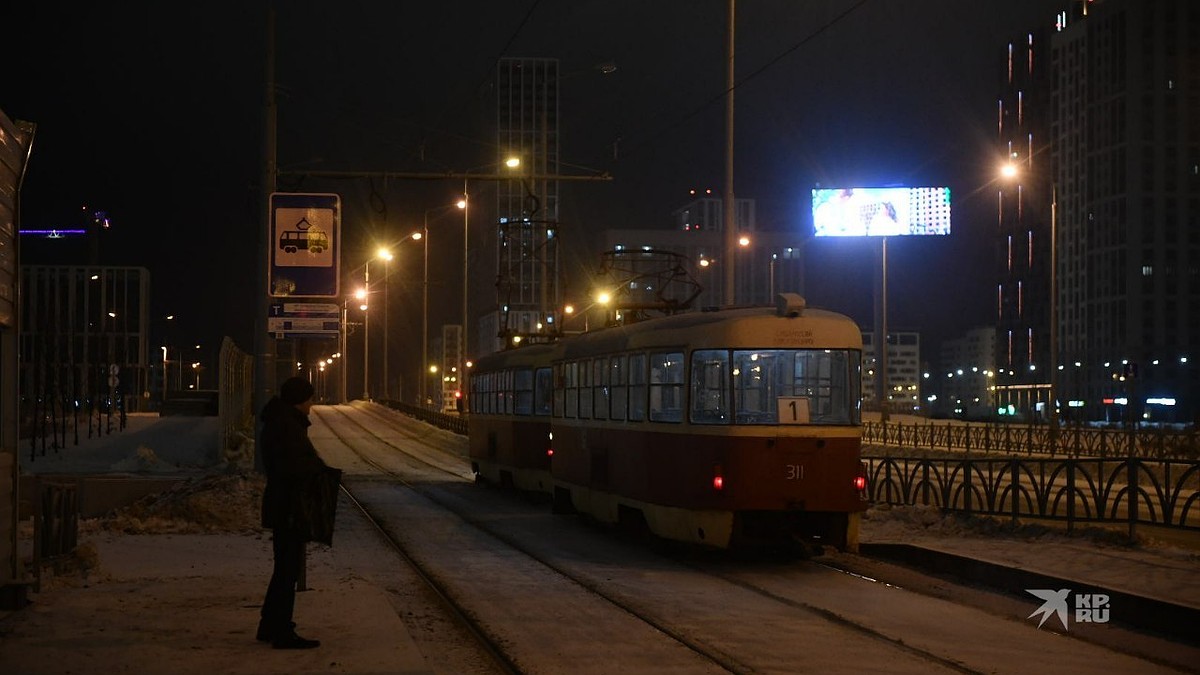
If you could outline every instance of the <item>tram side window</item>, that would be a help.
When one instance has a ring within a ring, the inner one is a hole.
[[[593,418],[600,420],[609,418],[610,375],[608,366],[608,358],[597,358],[592,363],[593,405]]]
[[[578,416],[582,419],[590,418],[592,413],[592,401],[591,362],[587,360],[579,361],[578,373],[579,381],[579,407]]]
[[[498,381],[497,385],[499,398],[496,402],[496,412],[504,414],[512,414],[512,370],[501,370],[498,375]]]
[[[485,414],[490,414],[497,411],[492,406],[492,376],[491,372],[487,372],[484,376],[480,377],[479,390],[479,394],[480,406]]]
[[[732,420],[728,399],[729,385],[729,354],[727,350],[698,350],[692,353],[691,384],[691,421],[700,424],[730,424]]]
[[[571,362],[563,364],[565,399],[564,416],[570,418],[574,418],[578,416],[578,362]]]
[[[503,410],[503,401],[500,389],[501,387],[501,372],[491,373],[489,385],[490,392],[489,397],[489,408],[491,413],[496,414],[502,414]]]
[[[672,422],[682,422],[684,369],[682,352],[651,354],[650,359],[649,412],[651,421]]]
[[[611,357],[609,372],[611,397],[610,418],[614,420],[625,420],[627,407],[628,395],[626,356],[622,355]]]
[[[534,374],[533,409],[533,416],[549,416],[552,411],[553,396],[559,395],[554,390],[552,372],[550,368],[538,368]]]
[[[645,354],[634,354],[629,356],[629,370],[628,374],[629,388],[629,408],[628,420],[633,421],[642,421],[646,419],[647,392],[647,360]]]
[[[534,388],[533,383],[533,372],[529,369],[520,369],[515,371],[513,376],[514,396],[513,410],[514,414],[527,416],[533,413]]]

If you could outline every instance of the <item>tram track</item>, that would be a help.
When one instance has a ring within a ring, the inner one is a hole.
[[[691,640],[607,595],[595,585],[577,577],[550,561],[528,550],[518,541],[485,526],[481,521],[454,510],[452,506],[407,480],[398,473],[367,457],[353,448],[348,438],[329,425],[329,429],[365,462],[410,489],[415,491],[453,513],[464,521],[512,549],[518,551],[543,566],[640,620],[726,671],[734,673],[747,673],[751,670],[729,658]],[[503,650],[499,643],[454,599],[453,591],[440,582],[424,565],[413,558],[398,540],[383,527],[372,512],[355,498],[353,490],[343,484],[343,489],[361,511],[388,541],[391,548],[404,558],[446,604],[492,657],[507,672],[517,673],[522,672]],[[358,425],[392,448],[405,451],[352,418],[340,409],[335,411],[345,419]],[[429,466],[458,478],[458,474],[419,458],[414,458]],[[327,422],[326,414],[318,413],[319,418]],[[372,415],[376,419],[388,420]]]
[[[460,499],[426,483],[426,479],[411,480],[402,473],[368,457],[353,444],[354,437],[408,455],[402,461],[421,467],[452,483],[465,483],[465,473],[425,457],[413,457],[394,436],[416,441],[416,435],[386,415],[358,407],[364,417],[386,424],[389,431],[383,436],[340,408],[333,417],[320,412],[320,418],[340,441],[385,476],[417,494],[511,552],[515,552],[547,572],[569,581],[569,585],[602,601],[682,647],[717,670],[738,673],[763,671],[762,660],[750,650],[728,644],[753,644],[752,636],[712,632],[712,626],[701,627],[695,617],[683,616],[662,597],[598,574],[579,560],[592,556],[592,551],[566,546],[548,546],[543,536],[541,543],[532,540],[538,533],[527,529],[503,529],[515,516],[473,513]],[[766,573],[765,583],[759,574],[691,566],[676,559],[664,561],[655,554],[653,563],[642,557],[625,567],[632,570],[648,564],[684,569],[701,576],[700,584],[711,589],[706,595],[735,595],[757,609],[746,614],[780,617],[781,621],[804,625],[819,624],[855,635],[857,639],[882,644],[924,667],[955,672],[984,672],[991,668],[960,659],[936,644],[923,646],[919,640],[863,619],[862,612],[845,612],[836,604],[799,597],[785,588],[788,574],[800,579],[817,571],[844,576],[854,573],[832,564],[809,561],[786,574]],[[512,645],[512,636],[497,635],[496,628],[479,619],[486,612],[460,599],[461,614],[478,623],[480,635],[498,645]],[[434,584],[443,584],[438,593],[448,598],[462,598],[463,592],[446,583],[446,571],[422,571]],[[561,530],[565,521],[575,532],[559,539],[582,536],[582,546],[598,546],[595,532],[555,516]],[[604,537],[603,551],[594,556],[601,567],[612,571],[610,547],[623,545],[612,537]],[[471,486],[472,494],[487,493],[493,498],[504,497],[509,503],[520,501]],[[510,659],[516,669],[505,672],[522,672],[521,658]],[[864,576],[857,581],[864,585],[883,586]],[[373,522],[379,522],[373,507],[365,507]],[[349,490],[355,491],[359,484],[351,479]],[[756,596],[757,602],[746,601],[745,596]],[[851,592],[867,595],[869,591],[859,589]],[[461,463],[465,460],[459,456],[450,459]],[[719,603],[711,610],[720,613]],[[729,611],[733,616],[745,610]]]
[[[695,643],[684,635],[643,614],[619,599],[612,597],[593,582],[573,574],[542,556],[534,554],[518,540],[486,527],[481,523],[460,513],[455,513],[474,526],[479,528],[509,547],[517,550],[557,573],[570,579],[592,593],[621,608],[627,612],[686,646],[693,651],[708,658],[730,672],[752,672],[752,670],[736,663],[731,658],[714,656],[711,649]],[[752,591],[772,600],[824,615],[829,620],[854,628],[861,628],[829,612],[795,603],[789,603],[786,598],[781,598],[772,594],[768,591],[716,574],[721,578]],[[422,568],[421,576],[428,583],[435,587],[440,597],[444,598],[455,607],[457,615],[464,616],[443,589],[437,586]],[[363,459],[383,473],[396,478],[400,482],[411,488],[416,489],[394,472],[373,461],[363,457]],[[382,442],[395,449],[406,452],[401,448],[360,423],[360,428],[371,433]],[[389,538],[389,543],[415,567],[420,568],[403,550],[394,539]],[[386,417],[366,408],[359,408],[363,413],[379,421],[389,422]],[[383,530],[366,509],[356,501],[356,504],[378,529]],[[401,429],[401,433],[410,439],[415,439],[415,435]],[[972,672],[958,669],[954,663],[945,664],[959,672]],[[349,421],[354,421],[341,410],[335,411]],[[484,635],[474,627],[472,621],[472,633]],[[420,460],[433,467],[445,471],[442,467]],[[347,441],[347,437],[337,434],[343,441]],[[902,649],[912,650],[901,644]],[[455,471],[446,472],[457,476]],[[489,638],[486,643],[492,644]],[[447,504],[440,504],[448,508]]]

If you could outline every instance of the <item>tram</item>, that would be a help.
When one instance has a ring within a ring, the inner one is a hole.
[[[777,306],[687,313],[608,328],[480,359],[471,377],[470,456],[478,479],[550,494],[556,510],[575,510],[604,523],[642,527],[662,538],[720,549],[786,542],[825,544],[848,550],[856,549],[859,516],[866,507],[866,474],[861,462],[861,331],[844,315],[807,307],[800,295],[780,294]]]

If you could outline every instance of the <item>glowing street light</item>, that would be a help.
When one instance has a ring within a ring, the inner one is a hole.
[[[464,196],[453,204],[435,207],[425,210],[423,216],[423,228],[421,232],[416,232],[410,237],[414,240],[423,240],[422,312],[422,341],[421,364],[428,363],[428,289],[429,285],[428,274],[429,269],[428,258],[429,249],[428,230],[428,216],[432,212],[452,206],[464,211],[464,280],[463,291],[464,295],[463,312],[463,347],[465,351],[467,272],[466,256],[467,218],[466,213],[467,203],[464,182]],[[422,407],[424,407],[427,395],[426,388],[426,377],[420,377],[419,395]]]
[[[384,400],[389,397],[388,383],[389,377],[388,361],[389,339],[388,296],[388,290],[390,275],[390,262],[393,258],[391,251],[385,247],[380,247],[376,254],[376,259],[384,261],[385,265],[384,284],[384,333],[383,356],[383,386],[382,393]]]

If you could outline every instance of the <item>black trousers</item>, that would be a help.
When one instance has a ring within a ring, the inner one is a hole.
[[[281,528],[274,530],[273,541],[274,564],[272,576],[262,605],[260,626],[273,635],[292,631],[296,588],[303,561],[304,548],[306,543],[299,533]]]

